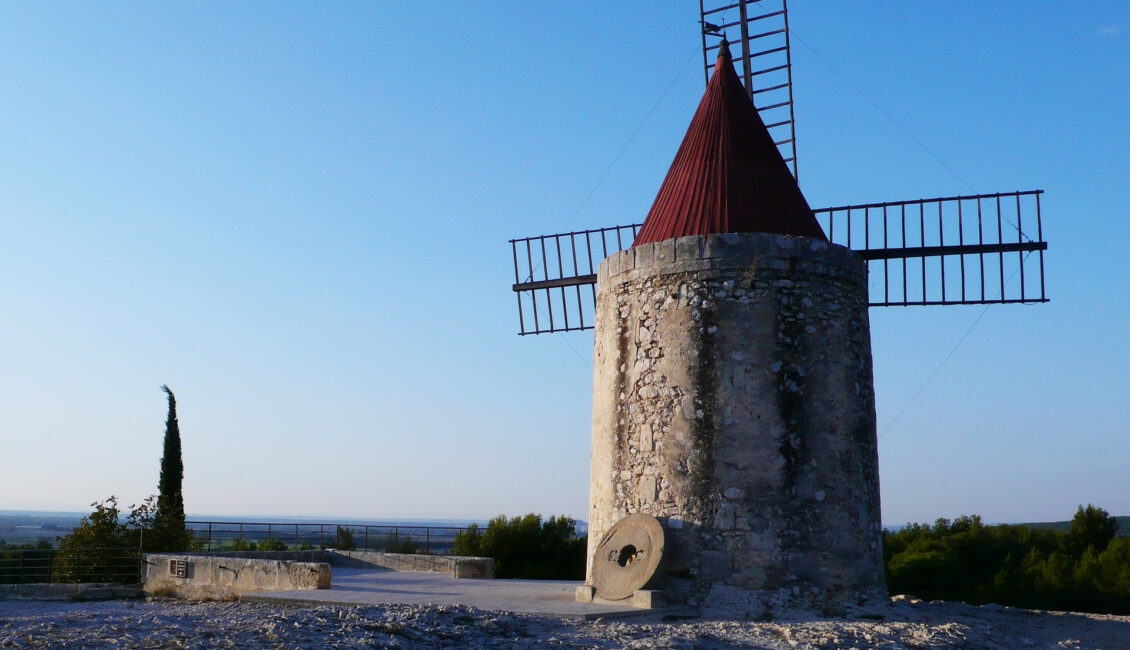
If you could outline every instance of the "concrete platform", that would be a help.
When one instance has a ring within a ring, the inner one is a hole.
[[[242,595],[240,600],[311,605],[341,604],[347,605],[404,604],[458,604],[484,609],[563,617],[591,619],[656,614],[659,610],[613,605],[576,602],[575,589],[581,582],[565,581],[458,579],[439,573],[413,573],[374,569],[357,569],[333,567],[332,589],[258,592]]]

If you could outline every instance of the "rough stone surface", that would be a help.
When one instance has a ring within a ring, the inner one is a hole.
[[[367,551],[343,551],[335,550],[330,552],[330,563],[335,566],[359,567],[379,567],[404,572],[433,572],[446,573],[455,578],[482,579],[492,579],[494,575],[494,559],[481,557],[382,553]]]
[[[207,602],[203,603],[115,601],[95,603],[0,601],[0,648],[539,648],[549,647],[609,649],[819,648],[833,650],[854,648],[987,649],[1077,648],[1082,650],[1124,648],[1130,635],[1130,617],[1032,611],[992,606],[975,607],[953,603],[928,603],[898,597],[885,607],[848,612],[836,619],[795,611],[771,621],[698,619],[665,621],[657,615],[620,620],[585,621],[512,614],[451,605],[412,605],[295,607],[243,602]]]
[[[881,559],[878,469],[865,265],[844,247],[809,239],[757,234],[697,236],[637,247],[612,255],[599,266],[595,329],[593,433],[589,523],[590,565],[595,546],[614,522],[631,513],[647,513],[663,521],[667,529],[664,589],[673,601],[719,608],[763,609],[772,592],[803,601],[885,597]]]
[[[331,585],[331,569],[328,563],[265,559],[254,559],[217,555],[146,554],[143,566],[143,585],[147,593],[159,593],[187,598],[227,598],[245,593],[269,590],[316,589],[329,589]],[[186,562],[186,575],[182,577],[172,575],[169,568],[170,562],[180,560]]]
[[[210,553],[194,553],[193,556],[276,560],[282,561],[327,563],[333,566],[360,568],[376,567],[405,572],[435,572],[446,573],[456,578],[491,579],[494,575],[494,559],[482,557],[387,553],[368,551],[351,551],[332,549],[314,549],[299,551],[230,551]]]

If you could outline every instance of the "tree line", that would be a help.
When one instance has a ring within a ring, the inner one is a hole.
[[[884,556],[887,582],[890,594],[911,594],[927,600],[939,599],[979,604],[993,603],[1026,608],[1130,614],[1130,538],[1117,537],[1118,522],[1103,509],[1089,504],[1078,508],[1067,531],[1033,528],[1021,525],[984,525],[979,516],[964,516],[953,520],[939,519],[933,524],[912,524],[897,531],[884,533]]]

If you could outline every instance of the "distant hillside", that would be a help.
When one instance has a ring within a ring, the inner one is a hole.
[[[1022,526],[1039,529],[1048,529],[1065,532],[1070,529],[1070,521],[1059,521],[1057,522],[1040,522],[1015,524]],[[1118,523],[1117,537],[1130,537],[1130,516],[1116,516],[1115,519]]]

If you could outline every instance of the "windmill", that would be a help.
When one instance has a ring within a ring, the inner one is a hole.
[[[661,586],[673,601],[752,613],[784,598],[806,605],[884,597],[877,443],[868,307],[1045,302],[1040,190],[955,196],[811,209],[798,184],[786,0],[739,0],[718,6],[699,0],[704,65],[715,59],[705,93],[644,223],[511,240],[521,335],[595,329],[588,575],[577,599],[651,599],[641,588]],[[741,34],[736,57],[725,35],[733,27]],[[1036,239],[1024,235],[1023,222],[1035,219]]]
[[[1039,189],[880,202],[820,208],[813,211],[829,240],[852,249],[866,261],[871,282],[869,306],[975,305],[1046,302],[1043,255],[1048,245],[1043,239]],[[519,335],[592,329],[597,264],[606,257],[632,245],[641,223],[511,239],[515,279],[512,287],[518,302]],[[735,69],[794,177],[798,179],[787,0],[700,0],[700,20],[704,71],[707,80],[720,43],[729,29],[740,33],[733,56]],[[1024,231],[1034,223],[1036,235]],[[1009,282],[1015,273],[1020,282]]]

